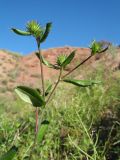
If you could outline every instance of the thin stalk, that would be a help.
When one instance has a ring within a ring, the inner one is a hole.
[[[41,58],[40,58],[40,62],[41,76],[42,88],[43,94],[44,99],[45,97],[45,91],[44,78],[43,67]],[[39,114],[38,107],[36,107],[36,122],[35,135],[35,142],[36,144],[36,139],[38,131],[38,124],[39,126],[38,122],[39,124],[38,120],[39,118]],[[41,54],[40,45],[38,45],[39,58],[40,57],[41,57]]]
[[[27,149],[22,157],[22,160],[24,160],[24,158],[27,154],[28,150],[29,151],[33,144],[33,142],[32,142]]]
[[[67,73],[61,77],[63,79],[70,74],[75,70],[82,65],[94,55],[91,55],[83,61],[71,70]]]
[[[45,99],[45,89],[44,80],[43,67],[41,58],[40,58],[40,62],[41,74],[41,78],[42,86],[43,96]],[[39,46],[38,48],[39,56],[41,57],[41,51]]]
[[[38,116],[39,112],[38,111],[38,107],[36,107],[36,112],[35,110],[36,114],[36,121],[35,134],[34,141],[32,145],[31,146],[32,148],[30,154],[29,160],[32,160],[32,154],[34,149],[36,145],[37,138],[38,130]]]
[[[36,125],[35,132],[37,136],[38,130],[38,116],[39,112],[38,111],[38,107],[36,107]]]
[[[72,145],[73,145],[82,153],[88,158],[92,160],[93,160],[95,159],[91,157],[88,153],[83,150],[73,141],[72,140],[70,136],[68,134],[68,137]]]
[[[32,156],[33,150],[34,150],[36,145],[37,135],[35,133],[35,138],[33,144],[31,146],[32,148],[30,152],[29,160],[32,160]]]
[[[32,156],[33,149],[35,148],[36,144],[37,137],[38,131],[38,127],[39,123],[38,125],[39,121],[39,114],[38,110],[39,112],[38,107],[36,107],[36,112],[35,110],[36,114],[36,117],[35,115],[36,119],[36,122],[35,126],[36,124],[35,129],[35,136],[33,146],[32,144],[32,149],[30,153],[30,159],[28,160],[31,160]],[[41,58],[40,59],[40,64],[41,74],[41,78],[42,88],[43,96],[45,99],[45,89],[44,80],[43,67]],[[41,54],[40,45],[38,45],[39,58],[40,57],[41,57]]]
[[[61,67],[58,79],[55,85],[48,98],[46,102],[46,104],[47,104],[54,93],[56,88],[57,88],[58,85],[61,79],[62,71],[63,69]]]

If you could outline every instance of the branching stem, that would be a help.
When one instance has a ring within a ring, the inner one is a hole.
[[[56,88],[57,88],[58,85],[61,79],[62,74],[62,70],[63,70],[61,67],[59,75],[57,82],[56,82],[54,87],[49,96],[46,102],[46,104],[47,104],[54,93]]]
[[[84,60],[79,64],[67,73],[60,78],[63,79],[73,72],[75,70],[82,65],[92,57],[94,55],[90,55],[89,57]]]

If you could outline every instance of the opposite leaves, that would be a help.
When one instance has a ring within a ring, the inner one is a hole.
[[[28,22],[26,26],[26,30],[23,31],[18,29],[12,28],[12,31],[17,34],[23,36],[30,36],[30,35],[34,37],[35,37],[36,41],[37,41],[38,47],[40,47],[40,43],[44,42],[48,36],[52,26],[52,23],[47,23],[45,28],[40,25],[37,21],[31,20],[33,21]]]

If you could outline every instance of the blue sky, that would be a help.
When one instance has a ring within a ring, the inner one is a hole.
[[[43,43],[41,47],[44,49],[63,46],[87,47],[93,39],[100,40],[107,40],[116,44],[120,44],[120,0],[9,0],[1,0],[0,15],[0,49],[7,49],[12,51],[19,52],[22,54],[26,54],[30,53],[36,49],[36,43],[32,37],[24,37],[18,36],[11,32],[9,28],[13,27],[21,29],[25,29],[25,23],[31,20],[36,20],[43,25],[47,22],[52,22],[53,26],[52,30],[48,38],[45,43]]]

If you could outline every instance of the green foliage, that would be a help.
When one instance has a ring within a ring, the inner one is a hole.
[[[12,31],[17,34],[23,36],[30,36],[31,34],[31,33],[24,31],[18,29],[12,28]]]
[[[104,76],[104,71],[97,71],[93,74],[95,75],[88,76],[90,79],[95,76],[98,81],[103,81],[102,85],[96,85],[93,87],[85,88],[73,87],[69,87],[63,83],[59,86],[57,91],[54,96],[53,100],[50,104],[45,110],[45,119],[50,119],[49,127],[45,133],[42,143],[38,143],[34,152],[33,153],[33,160],[40,159],[40,158],[44,160],[51,159],[58,159],[62,160],[66,158],[67,159],[90,159],[86,156],[90,156],[95,159],[104,160],[108,160],[108,158],[114,154],[118,157],[116,158],[111,157],[115,160],[119,160],[119,149],[120,125],[118,124],[120,121],[119,112],[120,114],[119,100],[120,96],[118,87],[120,83],[119,79],[112,79],[107,73],[108,79],[103,80]],[[15,101],[9,100],[5,107],[4,102],[0,105],[0,109],[2,109],[0,116],[0,155],[4,154],[10,148],[14,138],[17,132],[22,133],[16,138],[16,142],[20,147],[15,159],[25,159],[25,157],[29,159],[29,155],[32,145],[34,138],[34,123],[35,125],[34,115],[35,113],[30,112],[35,108],[28,107],[26,103],[24,103],[18,99]],[[109,141],[108,137],[107,138],[114,123],[116,123]],[[103,152],[103,148],[105,148],[105,144],[107,141],[107,151]],[[101,125],[101,121],[103,122],[105,126]],[[98,140],[93,138],[97,137]]]
[[[106,50],[100,43],[94,41],[91,46],[91,55],[86,59],[70,70],[67,74],[63,75],[65,67],[72,61],[75,56],[75,50],[71,52],[68,56],[64,54],[62,54],[57,57],[57,61],[55,65],[47,61],[43,56],[40,49],[41,43],[45,41],[51,29],[52,23],[47,23],[44,29],[37,21],[31,20],[33,21],[28,22],[26,26],[26,31],[22,31],[14,28],[12,29],[16,34],[23,35],[30,35],[34,37],[37,43],[38,50],[35,54],[40,62],[41,74],[41,87],[36,89],[24,86],[16,86],[15,91],[22,100],[34,106],[36,111],[36,115],[35,122],[31,121],[32,125],[34,122],[36,127],[34,134],[35,134],[34,143],[30,143],[30,140],[33,141],[33,134],[30,135],[30,137],[27,136],[29,142],[29,146],[27,150],[24,155],[18,155],[19,159],[29,158],[35,159],[35,160],[40,158],[44,160],[49,159],[69,159],[73,158],[71,154],[75,155],[74,157],[78,158],[78,156],[81,160],[84,158],[95,160],[102,155],[95,157],[98,153],[97,149],[91,136],[90,137],[89,129],[91,125],[91,116],[94,120],[94,116],[92,113],[87,117],[85,116],[89,114],[87,114],[89,104],[85,105],[84,108],[80,109],[79,106],[81,102],[76,96],[72,97],[67,92],[66,96],[64,93],[64,98],[66,97],[73,100],[75,102],[67,105],[73,107],[69,110],[64,107],[59,109],[59,107],[64,101],[59,94],[59,98],[56,102],[57,106],[50,108],[46,106],[52,104],[51,98],[55,93],[56,88],[58,87],[59,83],[63,81],[81,87],[86,87],[94,85],[92,84],[99,84],[101,81],[87,80],[80,80],[64,78],[66,77],[92,57],[95,53],[100,53]],[[53,82],[45,90],[44,79],[43,64],[50,68],[59,69],[59,75],[57,81]],[[94,88],[92,86],[91,90],[82,90],[82,94],[76,93],[79,98],[83,98],[87,97],[87,100],[84,101],[86,102],[89,98],[92,105],[93,105],[94,103],[93,99],[94,95],[92,97],[90,92],[94,92]],[[64,126],[69,129],[64,134],[59,132],[61,128],[63,130]],[[93,154],[88,154],[89,147],[92,147]],[[48,145],[42,143],[45,135],[48,136],[45,142]],[[87,145],[81,148],[81,143],[85,143]],[[86,110],[87,110],[82,116],[82,110]],[[65,141],[67,142],[67,152],[65,148],[66,148]],[[72,137],[72,132],[74,132],[74,127],[76,130]],[[77,137],[77,145],[75,141],[74,141]],[[52,143],[55,137],[55,143]],[[50,119],[50,123],[46,119]],[[39,113],[40,115],[40,123],[39,120]],[[86,119],[83,123],[84,117]],[[79,136],[81,134],[82,140]],[[52,155],[50,154],[52,149]],[[49,130],[50,127],[50,133],[47,129]],[[69,93],[74,93],[73,91]],[[83,96],[85,92],[85,97]],[[79,102],[77,106],[77,101]],[[48,152],[50,148],[50,153]],[[79,142],[78,139],[81,139]],[[64,143],[64,146],[61,144]],[[57,150],[58,156],[56,153]],[[96,109],[92,106],[92,108]],[[59,133],[59,135],[55,136]],[[99,97],[96,98],[100,99]],[[65,153],[65,155],[62,154]],[[67,157],[64,156],[67,155]],[[48,127],[49,124],[49,129]],[[20,142],[15,142],[18,143]]]
[[[18,29],[12,28],[12,31],[17,34],[23,36],[28,36],[32,35],[34,38],[35,36],[35,38],[37,42],[38,48],[40,47],[40,43],[44,42],[48,36],[49,33],[51,29],[52,23],[48,23],[46,24],[46,28],[44,29],[37,21],[31,20],[33,21],[29,21],[26,26],[26,31],[23,31]]]
[[[45,135],[48,128],[49,122],[50,121],[44,120],[41,124],[41,126],[38,132],[37,139],[38,143],[41,143]]]
[[[53,85],[52,84],[48,85],[48,86],[45,92],[45,96],[46,96],[51,92],[52,88]]]
[[[91,86],[95,84],[100,84],[101,82],[100,81],[90,80],[83,80],[69,79],[65,79],[62,81],[73,84],[80,87],[86,87]]]
[[[60,69],[60,67],[52,64],[46,60],[45,59],[43,56],[44,55],[40,55],[38,52],[35,52],[36,55],[38,59],[42,61],[43,64],[50,68],[56,69]]]
[[[15,146],[13,146],[10,150],[1,157],[0,156],[0,160],[13,160],[13,159],[15,156],[18,150],[19,149]]]
[[[26,26],[27,31],[36,38],[42,37],[43,33],[43,30],[39,24],[39,23],[33,20],[29,22],[28,22]]]
[[[61,67],[64,61],[65,61],[67,57],[68,56],[64,54],[60,54],[57,58],[57,64],[60,68]]]
[[[95,39],[90,46],[92,56],[93,55],[94,55],[98,53],[105,52],[108,48],[108,44],[107,46],[105,45],[104,47],[104,44],[100,42],[96,42]]]
[[[63,68],[64,68],[69,64],[70,64],[73,59],[75,55],[75,51],[74,51],[72,52],[71,52],[69,56],[68,56],[64,54],[59,55],[57,58],[57,65]]]
[[[61,66],[64,68],[65,67],[69,64],[70,64],[73,59],[75,55],[75,51],[71,52],[69,56],[64,60]]]
[[[40,107],[44,105],[45,105],[45,103],[44,99],[37,90],[33,89],[29,87],[23,86],[17,86],[15,89],[15,91],[23,101],[24,101],[31,104],[35,107]]]
[[[45,31],[40,41],[40,43],[44,42],[47,38],[49,34],[50,30],[51,32],[52,23],[48,23],[47,22]]]

